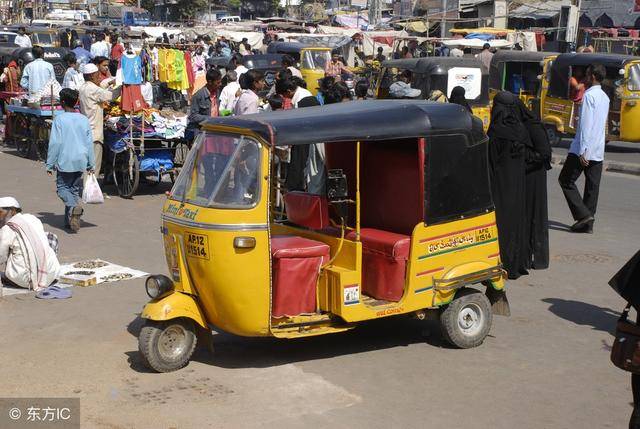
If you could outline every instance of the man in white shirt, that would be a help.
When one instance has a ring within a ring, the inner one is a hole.
[[[279,85],[283,90],[282,94],[283,96],[291,99],[291,102],[294,108],[298,108],[301,100],[307,97],[314,97],[313,94],[306,89],[299,85],[296,78],[292,78],[283,82]]]
[[[20,83],[21,87],[28,91],[29,95],[31,96],[36,94],[50,82],[56,78],[53,66],[52,64],[43,60],[44,50],[41,46],[34,46],[32,49],[32,54],[35,59],[24,67]]]
[[[281,60],[283,68],[285,68],[291,71],[292,75],[301,79],[303,79],[303,77],[300,71],[295,67],[295,63],[292,57],[288,55],[284,55]]]
[[[95,58],[101,56],[108,58],[110,58],[110,48],[108,44],[105,40],[105,35],[101,33],[96,35],[96,41],[91,46],[90,54]]]
[[[4,265],[4,272],[0,273],[0,280],[2,284],[37,290],[46,288],[54,282],[58,276],[60,269],[60,265],[55,253],[51,247],[41,221],[31,214],[23,214],[19,202],[11,197],[2,197],[0,201],[0,266]]]
[[[606,132],[610,103],[610,99],[602,89],[601,84],[606,75],[606,69],[601,65],[591,65],[587,70],[586,82],[589,88],[584,94],[576,134],[559,177],[559,182],[576,223],[571,227],[570,231],[592,233],[594,224],[604,157]],[[575,183],[583,172],[585,176],[584,196],[581,196]]]
[[[22,48],[28,48],[32,47],[32,43],[30,37],[26,34],[26,30],[25,27],[20,27],[18,31],[18,35],[16,37],[14,41],[14,43]]]
[[[89,120],[93,134],[95,161],[95,172],[96,178],[99,178],[101,168],[104,137],[104,118],[103,103],[111,101],[120,95],[121,88],[116,89],[116,91],[110,91],[100,87],[100,79],[98,67],[92,63],[88,63],[83,68],[83,73],[85,82],[79,89],[80,110]]]
[[[234,69],[237,74],[237,78],[239,80],[242,75],[248,71],[248,70],[243,64],[243,59],[242,55],[237,54],[232,57],[232,58],[230,62],[235,67]]]
[[[227,84],[222,90],[220,94],[220,103],[219,108],[220,112],[225,111],[233,111],[241,88],[237,80],[237,74],[235,70],[231,70],[226,73],[227,80]]]

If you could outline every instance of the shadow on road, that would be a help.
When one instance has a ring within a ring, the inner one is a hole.
[[[614,335],[617,321],[621,314],[612,309],[578,301],[555,298],[544,298],[543,302],[550,304],[549,310],[557,316],[564,319],[572,322],[578,325],[590,326],[595,330],[606,332]]]
[[[64,230],[64,213],[59,214],[48,212],[40,212],[36,214],[42,223],[59,229]],[[87,222],[81,219],[81,228],[96,227],[97,225]]]
[[[560,222],[550,220],[549,223],[549,229],[554,230],[568,232],[570,232],[570,226]]]
[[[331,358],[337,356],[348,355],[425,343],[435,347],[452,348],[441,336],[437,322],[423,321],[401,317],[397,317],[366,322],[347,332],[299,339],[253,338],[241,337],[221,332],[213,332],[210,348],[203,336],[198,338],[199,345],[191,360],[228,369],[242,368],[264,368],[306,361]],[[138,351],[125,352],[130,368],[137,372],[150,372],[144,364]],[[127,326],[127,331],[137,337],[143,322],[138,316]]]

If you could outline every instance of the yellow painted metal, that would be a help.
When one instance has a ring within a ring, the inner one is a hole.
[[[490,124],[491,109],[490,105],[485,106],[472,106],[473,115],[481,119],[483,123],[483,127],[485,132],[487,132]]]
[[[360,241],[361,227],[361,205],[360,182],[361,154],[361,143],[359,140],[356,144],[356,241]]]
[[[179,318],[188,318],[194,321],[203,328],[207,328],[207,322],[205,317],[201,310],[201,307],[193,296],[178,292],[173,292],[150,302],[146,304],[141,315],[142,318],[157,321],[164,321]]]
[[[317,95],[319,83],[317,82],[324,77],[325,73],[324,69],[318,69],[304,68],[303,60],[306,51],[327,51],[331,52],[331,48],[327,47],[306,47],[301,49],[300,55],[301,61],[301,67],[300,71],[304,79],[307,84],[307,88],[314,96]]]
[[[625,78],[621,86],[622,93],[621,100],[620,123],[620,139],[624,141],[633,142],[640,142],[640,91],[632,91],[629,89],[628,82],[631,67],[639,65],[640,61],[633,61],[625,66]]]

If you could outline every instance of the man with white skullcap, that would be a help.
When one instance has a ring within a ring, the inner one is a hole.
[[[35,216],[23,213],[20,205],[14,197],[0,197],[0,270],[4,269],[4,273],[0,271],[0,280],[4,285],[15,286],[36,290],[43,289],[49,286],[58,277],[60,265],[55,253],[50,245],[42,224]]]

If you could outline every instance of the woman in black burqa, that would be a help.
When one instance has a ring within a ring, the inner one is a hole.
[[[472,109],[466,99],[466,90],[460,86],[455,86],[452,90],[449,100],[450,103],[457,104],[462,106],[470,113],[472,113]]]
[[[516,101],[523,123],[529,134],[528,144],[525,148],[525,210],[526,214],[525,237],[525,255],[527,255],[527,263],[526,267],[538,270],[549,268],[549,247],[547,185],[547,171],[551,169],[551,159],[552,151],[546,131],[540,120],[529,111],[519,97]]]
[[[516,279],[522,275],[528,274],[527,269],[528,264],[525,244],[526,224],[526,211],[525,194],[526,190],[525,167],[525,148],[530,145],[529,134],[521,119],[521,115],[517,102],[517,97],[510,93],[504,91],[497,94],[494,98],[488,135],[490,139],[489,150],[489,157],[492,193],[495,206],[500,248],[501,261],[510,279]]]

